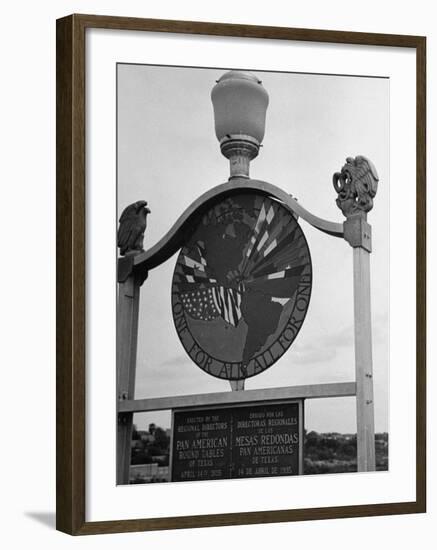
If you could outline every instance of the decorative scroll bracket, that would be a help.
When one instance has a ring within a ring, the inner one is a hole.
[[[258,192],[274,198],[279,201],[295,215],[319,230],[332,236],[343,238],[344,234],[343,224],[333,222],[317,217],[305,209],[298,201],[278,187],[266,182],[247,178],[236,177],[229,181],[215,187],[203,194],[186,209],[166,234],[154,246],[147,250],[139,253],[135,256],[132,268],[135,272],[147,271],[162,264],[172,256],[182,246],[183,236],[198,216],[204,212],[214,203],[225,196],[250,191]]]

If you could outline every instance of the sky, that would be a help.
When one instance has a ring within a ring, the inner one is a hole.
[[[291,194],[311,213],[340,223],[345,219],[335,203],[336,195],[332,183],[332,174],[341,169],[347,156],[365,155],[376,165],[380,180],[374,208],[368,215],[373,235],[373,251],[371,255],[371,288],[376,431],[389,431],[388,403],[389,357],[389,79],[379,78],[252,71],[261,79],[269,95],[265,136],[259,156],[251,162],[250,177],[270,182]],[[216,80],[230,68],[197,68],[118,64],[117,69],[117,118],[118,214],[131,203],[141,199],[147,200],[151,211],[144,241],[145,249],[152,247],[174,223],[181,213],[202,193],[229,179],[229,163],[221,154],[214,130],[213,110],[210,95]],[[246,381],[246,389],[354,381],[352,248],[345,241],[320,232],[301,220],[300,224],[308,241],[313,265],[313,289],[306,319],[294,343],[278,362],[262,373]],[[173,324],[171,308],[171,283],[177,255],[152,271],[141,289],[135,398],[230,391],[229,382],[210,376],[193,363],[182,347]],[[305,406],[305,426],[307,430],[356,433],[355,397],[306,400]],[[146,429],[150,421],[169,428],[170,412],[136,414],[134,421],[140,429]]]

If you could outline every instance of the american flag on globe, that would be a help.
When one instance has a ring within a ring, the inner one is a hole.
[[[202,288],[189,292],[183,292],[180,296],[184,308],[193,319],[207,321],[213,320],[220,315],[224,320],[235,327],[241,318],[241,295],[238,291],[220,286],[212,286],[214,287]]]
[[[255,197],[253,213],[257,212],[255,216],[243,215],[240,221],[214,211],[219,220],[218,224],[209,226],[206,219],[202,229],[204,233],[203,238],[196,239],[191,246],[182,248],[175,270],[174,284],[186,313],[194,320],[210,321],[219,317],[236,328],[242,317],[241,304],[246,291],[253,292],[260,292],[283,305],[294,295],[302,272],[308,260],[306,242],[296,223],[290,224],[290,214],[271,199]],[[209,254],[213,253],[225,265],[231,256],[233,242],[238,248],[238,263],[233,263],[226,276],[228,281],[224,280],[223,272],[218,278],[207,259],[211,257],[207,255],[206,245],[209,241]],[[237,226],[243,229],[245,223],[250,225],[244,240],[240,241],[237,237]],[[210,251],[215,227],[219,232],[220,239],[215,241],[215,247]]]
[[[176,331],[187,353],[198,366],[210,374],[224,379],[232,377],[246,378],[266,369],[281,356],[292,343],[302,324],[308,307],[311,292],[312,276],[311,259],[305,237],[296,219],[280,202],[260,194],[243,193],[228,197],[212,206],[195,225],[187,228],[187,235],[176,262],[172,284],[172,305]],[[293,315],[293,331],[286,343],[277,344],[278,338]],[[262,364],[254,360],[258,355],[262,356]],[[270,348],[274,349],[270,355],[263,355]],[[232,365],[231,371],[222,365]],[[299,310],[296,304],[299,291]]]

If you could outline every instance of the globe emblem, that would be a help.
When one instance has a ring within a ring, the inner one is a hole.
[[[304,235],[295,217],[278,201],[258,193],[244,193],[226,198],[212,207],[203,217],[181,250],[174,271],[172,286],[172,309],[176,330],[187,353],[196,364],[206,372],[219,378],[234,380],[247,378],[260,373],[276,362],[293,343],[302,325],[309,305],[312,282],[312,269],[309,249]]]

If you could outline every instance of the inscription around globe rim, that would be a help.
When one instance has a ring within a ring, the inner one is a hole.
[[[302,230],[290,212],[278,202],[260,194],[248,193],[228,198],[214,206],[204,217],[180,253],[174,271],[172,289],[172,308],[175,327],[186,352],[195,363],[206,372],[216,377],[231,380],[245,379],[260,373],[277,361],[291,345],[301,328],[309,305],[312,283],[312,271],[310,253]]]

